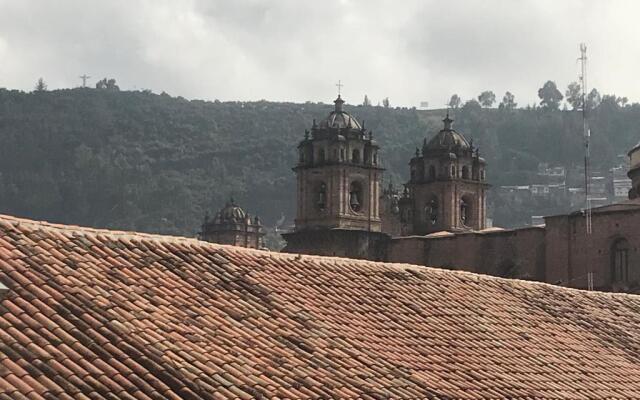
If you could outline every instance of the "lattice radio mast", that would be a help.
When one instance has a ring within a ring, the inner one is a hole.
[[[579,60],[581,63],[581,74],[579,78],[581,83],[582,118],[583,124],[583,136],[585,151],[584,160],[585,174],[584,172],[585,182],[585,210],[587,234],[592,234],[592,226],[591,222],[592,216],[590,189],[590,130],[588,125],[587,114],[588,105],[587,104],[587,66],[586,45],[581,42],[580,47],[581,56]]]
[[[586,235],[588,239],[592,233],[592,209],[590,191],[590,131],[588,123],[587,114],[588,106],[587,101],[588,97],[587,84],[587,65],[586,44],[580,43],[580,56],[579,60],[581,64],[581,74],[579,78],[581,86],[582,115],[583,127],[583,136],[585,152],[584,159],[585,208],[585,215]],[[588,255],[586,262],[587,270],[587,282],[588,290],[593,290],[593,273],[590,269]]]

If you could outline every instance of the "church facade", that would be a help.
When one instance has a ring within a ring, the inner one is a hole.
[[[589,231],[584,211],[546,217],[544,225],[514,229],[486,228],[486,197],[489,186],[486,174],[486,163],[471,140],[453,128],[453,121],[447,114],[443,120],[443,128],[423,144],[409,161],[409,180],[401,192],[390,186],[381,190],[383,170],[378,161],[378,147],[371,134],[352,116],[343,109],[344,102],[339,95],[332,113],[318,124],[314,123],[298,146],[299,158],[294,170],[297,176],[297,214],[294,231],[282,235],[288,243],[282,251],[416,264],[469,271],[498,276],[540,281],[576,288],[632,292],[640,292],[640,232],[637,228],[640,218],[640,145],[630,151],[631,167],[629,175],[634,183],[627,202],[592,209]]]

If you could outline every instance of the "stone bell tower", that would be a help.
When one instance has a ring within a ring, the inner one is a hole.
[[[447,113],[444,121],[444,128],[429,141],[425,140],[421,153],[417,148],[415,157],[410,160],[410,179],[407,185],[410,199],[412,230],[414,234],[427,234],[439,231],[456,231],[479,230],[486,228],[486,192],[489,186],[485,180],[486,161],[479,156],[479,150],[460,133],[452,128],[453,121]]]
[[[297,213],[294,231],[283,235],[288,244],[283,251],[311,254],[343,256],[353,258],[382,259],[381,247],[374,245],[388,236],[381,233],[381,223],[379,212],[380,182],[383,170],[379,164],[378,147],[371,132],[366,130],[357,120],[343,109],[344,100],[340,96],[334,101],[335,107],[319,124],[314,120],[311,130],[305,132],[305,136],[298,146],[298,164],[293,168],[297,177]]]

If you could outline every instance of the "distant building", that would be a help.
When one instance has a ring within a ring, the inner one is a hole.
[[[235,204],[234,200],[230,199],[223,208],[218,211],[211,220],[207,214],[198,237],[202,240],[215,243],[226,244],[250,248],[263,248],[264,229],[260,220],[257,216],[252,219],[242,208]]]
[[[610,179],[609,186],[609,193],[612,197],[614,201],[619,201],[628,198],[629,192],[632,188],[631,179],[627,175],[628,169],[622,166],[611,168],[609,178]]]
[[[576,288],[640,293],[640,256],[637,250],[640,246],[640,232],[637,228],[640,216],[640,145],[629,151],[631,164],[628,174],[631,179],[632,188],[629,192],[629,199],[615,204],[598,206],[598,202],[607,200],[599,195],[603,193],[604,179],[597,175],[591,181],[593,207],[590,226],[588,230],[583,188],[570,188],[566,191],[581,210],[566,214],[543,217],[538,216],[532,217],[532,227],[513,229],[486,229],[466,233],[440,232],[428,235],[399,238],[393,241],[388,260],[396,262],[406,262],[450,268],[460,268],[471,271],[506,277],[537,280]]]
[[[485,174],[486,163],[470,140],[452,128],[453,120],[446,115],[443,129],[427,140],[409,161],[410,178],[402,191],[389,187],[381,191],[382,169],[378,162],[378,147],[358,121],[342,109],[343,100],[338,96],[334,111],[319,124],[315,123],[299,146],[299,161],[295,169],[298,180],[298,210],[294,231],[282,235],[288,243],[283,251],[410,263],[476,272],[506,277],[536,280],[573,287],[615,291],[640,292],[640,257],[634,249],[640,248],[640,234],[637,229],[640,216],[640,145],[628,153],[631,160],[629,199],[609,206],[608,179],[602,174],[594,172],[589,182],[592,210],[591,233],[587,232],[585,192],[583,187],[566,187],[564,179],[566,172],[563,167],[540,166],[540,174],[557,179],[542,184],[500,187],[498,192],[516,202],[541,200],[566,204],[567,199],[578,211],[567,214],[544,217],[533,215],[530,227],[515,229],[490,228],[487,223],[486,192],[489,186]]]
[[[485,170],[485,161],[479,154],[479,150],[462,134],[453,129],[453,121],[448,114],[443,121],[445,127],[427,142],[426,138],[421,151],[416,150],[416,154],[410,161],[410,179],[407,185],[406,198],[400,202],[400,221],[407,226],[409,234],[427,234],[440,231],[467,231],[484,229],[486,225],[486,193],[489,186],[486,181]]]
[[[565,180],[566,175],[566,171],[565,167],[561,166],[550,167],[548,163],[538,163],[538,175],[553,179]]]
[[[294,168],[297,178],[297,208],[294,231],[282,234],[287,243],[283,251],[290,252],[383,260],[384,243],[390,237],[382,232],[379,206],[380,190],[383,168],[379,165],[378,148],[371,131],[367,131],[359,121],[343,109],[344,100],[339,96],[334,102],[334,110],[319,123],[314,120],[310,131],[306,131],[304,139],[298,144],[298,163]]]

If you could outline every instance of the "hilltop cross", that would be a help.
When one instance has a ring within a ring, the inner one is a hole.
[[[340,79],[336,85],[338,88],[338,94],[340,97],[341,93],[341,88],[345,85],[341,84],[341,80]]]
[[[81,78],[83,83],[82,82],[82,87],[86,87],[86,82],[88,78],[89,78],[91,77],[85,74],[83,74],[83,75],[79,77]]]

